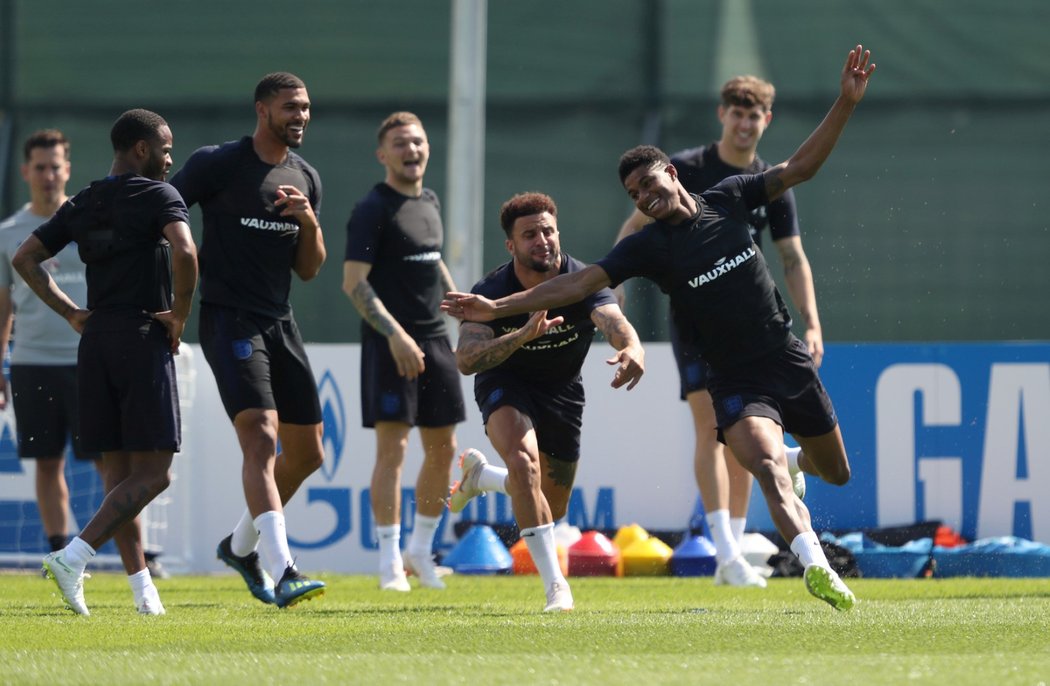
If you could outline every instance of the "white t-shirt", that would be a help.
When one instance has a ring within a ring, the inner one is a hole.
[[[26,284],[19,274],[13,269],[11,261],[18,248],[36,228],[50,218],[32,214],[29,204],[0,224],[0,288],[10,288],[12,301],[16,313],[11,356],[11,364],[34,365],[76,365],[80,337],[68,322],[48,307]],[[76,244],[70,244],[56,255],[42,263],[60,288],[80,307],[86,307],[87,293],[85,266],[79,257]]]

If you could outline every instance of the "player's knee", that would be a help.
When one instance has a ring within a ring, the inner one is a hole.
[[[508,487],[515,490],[531,490],[540,484],[540,474],[538,461],[530,459],[529,455],[517,454],[506,460],[506,465],[508,472]]]
[[[848,463],[837,464],[828,474],[821,474],[827,482],[839,486],[847,485],[851,477],[851,470]]]
[[[149,475],[149,482],[147,488],[154,498],[164,491],[170,486],[172,479],[172,474],[170,469],[159,471]]]
[[[756,479],[763,491],[778,490],[778,480],[787,475],[786,469],[779,468],[775,460],[771,456],[757,461],[748,467],[748,469]]]
[[[307,455],[303,456],[299,463],[301,470],[311,474],[318,470],[323,465],[324,455],[322,451],[310,451]]]

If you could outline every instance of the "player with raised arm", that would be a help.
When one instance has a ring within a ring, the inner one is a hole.
[[[804,581],[810,593],[840,610],[850,610],[856,598],[829,565],[811,525],[808,510],[793,490],[783,446],[783,432],[793,433],[813,470],[830,483],[845,484],[851,475],[848,458],[831,401],[823,387],[806,344],[791,335],[789,315],[760,252],[755,247],[747,221],[748,213],[815,175],[830,154],[861,98],[876,67],[860,44],[848,53],[840,78],[840,94],[821,123],[789,159],[759,174],[730,177],[699,196],[687,193],[667,155],[653,146],[637,146],[620,157],[619,176],[634,205],[655,222],[620,242],[605,258],[579,271],[554,278],[528,290],[493,301],[476,294],[450,293],[442,305],[452,315],[472,321],[487,321],[515,314],[533,312],[576,302],[601,289],[639,275],[649,279],[669,294],[680,333],[695,343],[710,367],[709,389],[713,399],[720,437],[759,483],[775,525],[805,568]]]

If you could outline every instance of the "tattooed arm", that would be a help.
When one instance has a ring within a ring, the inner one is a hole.
[[[624,316],[617,304],[607,304],[592,310],[591,318],[597,328],[619,353],[606,361],[611,365],[618,365],[612,384],[612,388],[620,388],[626,384],[629,391],[635,387],[644,373],[644,351],[634,328]]]
[[[498,366],[526,343],[542,336],[552,327],[563,323],[564,317],[556,317],[550,320],[546,319],[546,311],[539,311],[531,315],[528,321],[523,327],[497,338],[490,327],[469,322],[462,322],[456,354],[457,366],[461,373],[468,375],[484,371]]]
[[[12,264],[32,290],[53,310],[69,322],[78,333],[82,331],[90,311],[79,308],[57,285],[47,270],[41,264],[52,256],[37,236],[31,235],[21,245],[12,260]]]
[[[375,330],[387,338],[390,351],[401,376],[410,379],[416,378],[425,368],[424,353],[386,308],[368,282],[367,277],[371,270],[371,264],[359,261],[347,260],[344,264],[343,290],[354,305],[361,317]]]

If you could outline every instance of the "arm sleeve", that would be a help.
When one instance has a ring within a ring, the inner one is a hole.
[[[217,146],[208,146],[199,149],[190,156],[180,171],[171,178],[170,183],[179,193],[188,207],[208,199],[215,191],[215,166]]]
[[[345,259],[374,264],[379,235],[385,224],[385,213],[381,205],[366,198],[356,205],[347,224],[347,237]]]
[[[158,208],[155,228],[159,235],[168,224],[180,221],[189,224],[189,216],[187,206],[179,192],[170,184],[162,183],[157,186],[155,202]]]
[[[310,168],[309,173],[309,177],[311,181],[311,192],[309,198],[311,206],[316,217],[320,220],[321,215],[322,195],[323,197],[321,177],[315,169]]]
[[[701,194],[706,202],[723,208],[731,215],[746,220],[745,214],[762,205],[768,204],[768,199],[765,188],[765,181],[762,174],[746,174],[728,177]]]
[[[74,208],[72,202],[68,201],[59,208],[54,216],[39,227],[33,232],[51,255],[55,255],[73,240],[68,220]]]
[[[610,288],[614,288],[629,278],[639,276],[648,276],[647,264],[658,264],[651,254],[648,227],[641,231],[625,238],[615,245],[613,249],[604,257],[596,261],[596,265],[602,268],[610,279]]]

